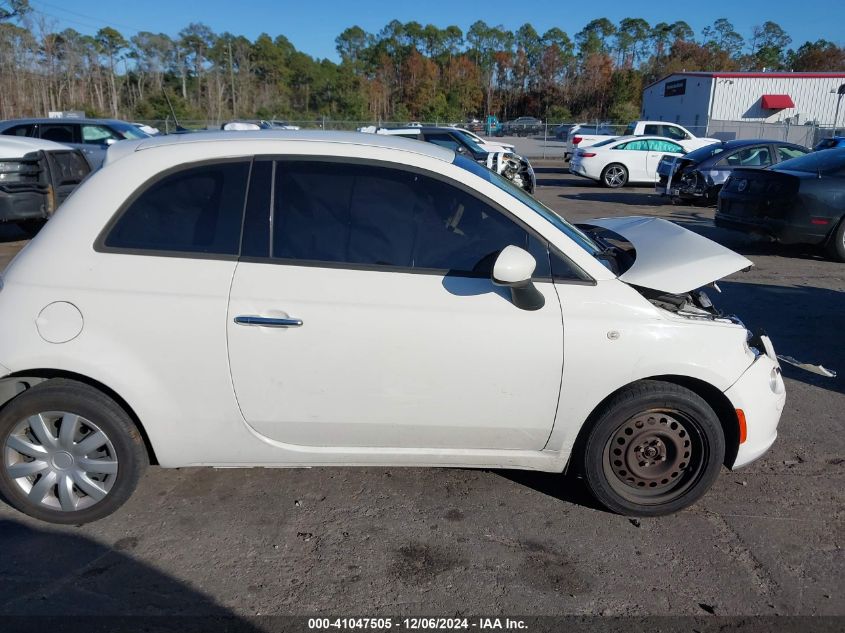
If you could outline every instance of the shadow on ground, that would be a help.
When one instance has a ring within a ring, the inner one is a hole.
[[[251,632],[260,630],[215,603],[212,598],[133,558],[130,554],[139,542],[135,537],[122,538],[109,547],[83,536],[37,528],[9,519],[0,521],[0,540],[3,552],[0,562],[0,611],[4,631],[23,630],[47,630],[49,619],[60,618],[58,630],[101,630],[92,626],[91,618],[98,618],[97,624],[109,631],[194,631],[211,630],[209,624],[225,622],[227,630]]]
[[[777,352],[813,364],[821,364],[838,372],[837,378],[827,378],[783,364],[783,372],[787,377],[835,392],[845,393],[845,338],[842,334],[841,315],[845,314],[845,292],[809,286],[789,286],[723,281],[718,283],[723,293],[713,297],[714,303],[726,313],[738,315],[749,329],[755,332],[762,330],[771,337]]]

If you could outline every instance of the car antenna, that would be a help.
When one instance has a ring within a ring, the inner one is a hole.
[[[175,111],[170,100],[166,90],[163,89],[163,94],[165,98],[175,123],[177,132],[184,132],[188,130],[181,126],[175,113]]]

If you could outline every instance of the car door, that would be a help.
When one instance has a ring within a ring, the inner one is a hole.
[[[514,306],[509,293],[491,283],[489,272],[497,253],[509,243],[531,249],[539,259],[538,274],[548,273],[548,253],[541,241],[500,210],[455,183],[398,167],[364,162],[281,159],[256,161],[246,211],[242,255],[232,282],[227,326],[232,380],[245,421],[256,432],[278,442],[306,446],[478,449],[541,449],[549,436],[558,400],[562,360],[561,306],[549,277],[534,282],[546,300],[541,310],[527,311]]]
[[[648,152],[648,140],[633,140],[626,143],[623,149],[613,148],[622,153],[617,161],[623,164],[627,169],[629,174],[628,179],[631,182],[643,182],[649,180],[647,168]],[[617,162],[615,158],[613,162]]]
[[[679,156],[684,154],[683,148],[678,144],[671,141],[658,139],[651,139],[647,141],[648,150],[646,161],[646,169],[645,180],[649,182],[655,182],[659,179],[657,168],[663,156],[668,155]]]

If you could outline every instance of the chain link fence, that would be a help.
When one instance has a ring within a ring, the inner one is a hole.
[[[518,134],[504,134],[499,130],[490,135],[477,127],[471,130],[491,143],[500,142],[515,146],[515,152],[530,159],[564,159],[572,150],[569,138],[577,124],[582,133],[600,133],[609,137],[623,135],[627,126],[594,120],[574,122],[550,122],[540,123]],[[779,123],[720,121],[713,120],[706,126],[684,126],[694,135],[726,141],[737,139],[765,139],[790,142],[812,148],[823,138],[833,135],[835,130],[814,123],[798,125]],[[344,131],[354,131],[368,127],[373,131],[379,127],[451,126],[466,127],[464,122],[443,120],[423,121],[399,121],[339,120],[324,117],[317,119],[298,120],[288,119],[271,119],[265,120],[279,129],[287,128]],[[191,130],[220,130],[222,126],[220,122],[205,120],[179,120],[179,127]],[[172,118],[165,120],[137,121],[167,133],[178,131]]]

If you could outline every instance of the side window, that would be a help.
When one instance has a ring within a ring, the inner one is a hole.
[[[669,152],[676,153],[684,153],[683,148],[679,145],[670,141],[651,139],[648,144],[650,151],[669,153]]]
[[[489,275],[496,255],[509,244],[532,249],[527,231],[486,203],[458,188],[436,179],[410,172],[383,167],[302,161],[279,161],[275,176],[273,236],[273,258],[409,268],[448,270],[454,273]],[[537,276],[548,276],[548,257],[538,259]]]
[[[649,141],[645,140],[628,141],[625,147],[626,150],[643,151],[648,151],[649,147]]]
[[[41,139],[62,143],[73,143],[78,142],[76,133],[78,125],[72,124],[54,124],[40,124],[39,127]]]
[[[113,225],[103,243],[106,248],[148,251],[163,251],[228,255],[237,255],[240,241],[241,226],[250,165],[248,160],[228,163],[209,164],[180,170],[155,181],[132,200]]]
[[[431,143],[442,146],[455,151],[462,146],[454,138],[447,134],[426,134],[426,140]]]
[[[658,135],[658,136],[662,135],[661,128],[662,126],[654,124],[649,124],[644,126],[644,134],[647,135]]]
[[[92,144],[101,145],[110,139],[117,140],[121,140],[121,137],[105,126],[89,124],[81,125],[82,142],[86,144]]]
[[[10,135],[24,137],[28,137],[33,135],[34,131],[34,124],[27,124],[25,125],[20,125],[9,128],[2,132],[5,135]]]
[[[669,125],[663,125],[663,133],[662,135],[672,139],[679,140],[684,140],[687,138],[687,134],[681,129],[675,126]]]
[[[752,147],[743,149],[735,152],[720,161],[720,165],[750,167],[761,167],[770,165],[772,162],[770,152],[768,146],[763,146],[759,147]]]
[[[780,161],[784,161],[793,158],[795,158],[806,155],[808,152],[805,150],[790,146],[777,146],[777,150]]]

